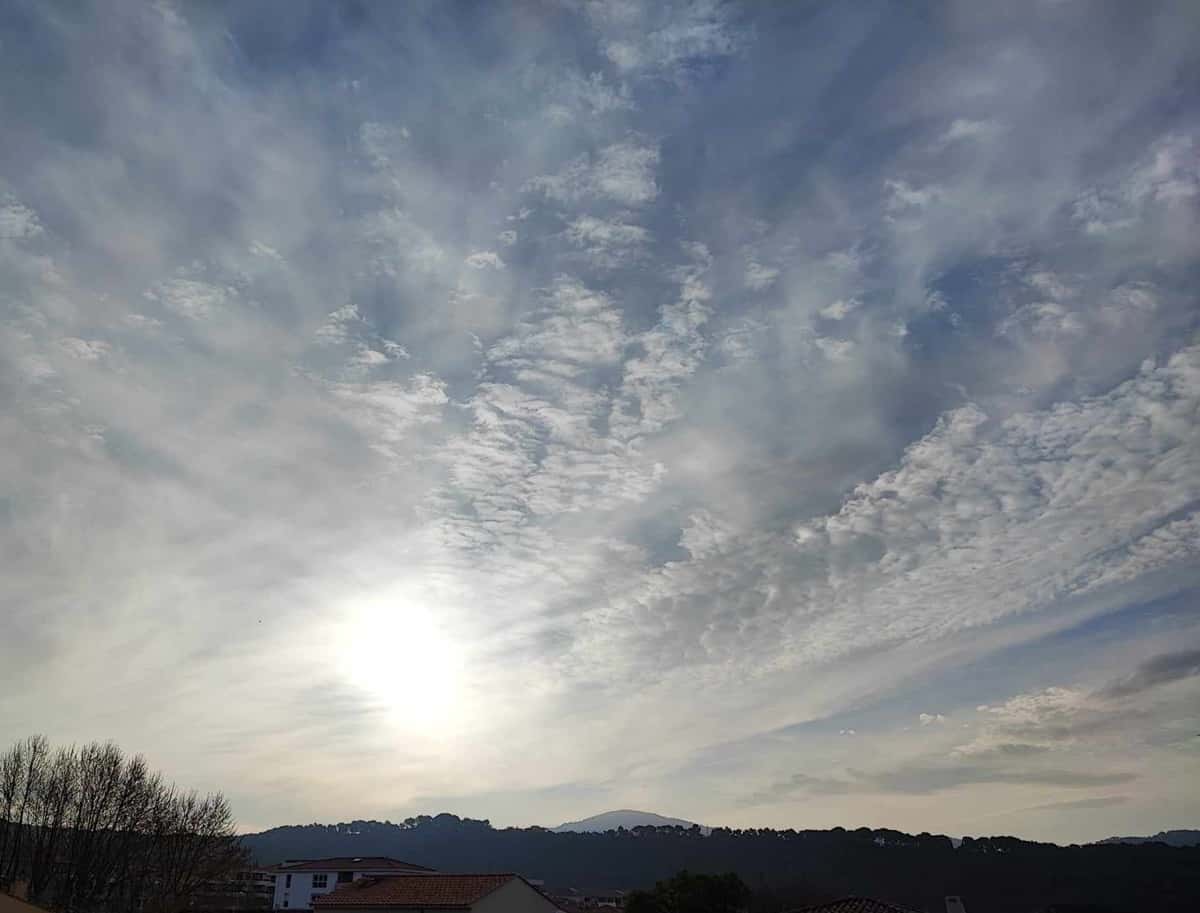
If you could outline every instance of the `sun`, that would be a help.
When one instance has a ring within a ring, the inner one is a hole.
[[[344,678],[385,706],[397,725],[418,731],[431,738],[450,735],[466,714],[463,683],[463,651],[428,604],[401,588],[353,602],[344,611],[339,652]]]

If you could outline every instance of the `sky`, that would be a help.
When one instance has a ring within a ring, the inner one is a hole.
[[[447,811],[507,825],[552,824],[623,806],[730,826],[859,827],[1074,841],[1200,825],[1200,109],[1200,6],[1190,2],[747,3],[532,0],[516,3],[62,3],[9,0],[0,20],[0,742],[39,732],[60,743],[112,738],[186,786],[226,793],[244,829]]]

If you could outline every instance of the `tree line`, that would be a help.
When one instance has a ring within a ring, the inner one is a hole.
[[[695,886],[694,876],[735,872],[751,890],[750,913],[777,913],[849,895],[870,895],[911,909],[943,911],[946,895],[962,895],[971,913],[1003,913],[1043,909],[1053,904],[1088,904],[1104,909],[1189,913],[1200,910],[1200,847],[1174,847],[1161,844],[1059,846],[1000,836],[964,839],[959,847],[947,836],[876,828],[814,830],[714,827],[711,832],[677,827],[641,827],[597,833],[558,833],[542,828],[493,828],[489,822],[445,814],[417,817],[398,823],[357,820],[341,824],[282,827],[243,837],[243,843],[262,863],[327,856],[389,855],[446,871],[514,871],[545,880],[550,889],[645,889],[657,894],[655,906],[667,910]],[[683,869],[694,877],[690,886],[670,882]]]
[[[657,882],[652,890],[634,890],[626,897],[625,913],[740,913],[754,909],[752,891],[736,873],[712,874],[694,874],[684,870],[667,880]]]
[[[23,894],[30,902],[71,913],[179,913],[203,882],[220,879],[246,863],[230,808],[222,795],[182,790],[151,769],[141,755],[127,756],[112,742],[53,748],[43,736],[30,736],[0,755],[0,890]]]

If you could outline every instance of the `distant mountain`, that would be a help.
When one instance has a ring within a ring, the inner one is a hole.
[[[552,829],[555,833],[573,832],[596,833],[624,828],[630,830],[639,826],[668,827],[679,826],[687,829],[697,825],[689,821],[636,810],[622,809],[602,813],[581,820],[564,823]],[[707,834],[708,828],[701,828]]]
[[[1181,847],[1200,846],[1200,830],[1179,829],[1159,832],[1151,836],[1140,836],[1110,837],[1097,842],[1101,844],[1129,844],[1162,843],[1172,846]]]

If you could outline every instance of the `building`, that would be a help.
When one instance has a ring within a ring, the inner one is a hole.
[[[620,909],[624,907],[626,898],[626,892],[614,889],[594,890],[583,890],[572,888],[565,893],[555,895],[556,900],[568,901],[573,908],[584,909],[588,910],[602,908]]]
[[[364,879],[353,882],[315,900],[314,909],[317,913],[414,913],[421,911],[469,911],[473,913],[559,913],[559,907],[521,876],[514,874],[479,874],[421,873]]]
[[[272,869],[275,878],[272,907],[276,910],[285,909],[310,910],[314,899],[332,891],[341,885],[374,876],[415,874],[434,872],[430,868],[387,857],[335,857],[315,860],[288,860]]]
[[[27,902],[19,898],[6,893],[0,892],[0,913],[48,913],[43,908]]]
[[[885,902],[863,897],[847,897],[833,902],[804,907],[799,910],[792,911],[792,913],[918,913],[916,911]]]
[[[223,880],[205,882],[199,886],[190,899],[189,908],[196,913],[241,913],[245,911],[269,911],[273,907],[275,875],[271,869],[240,871]]]

